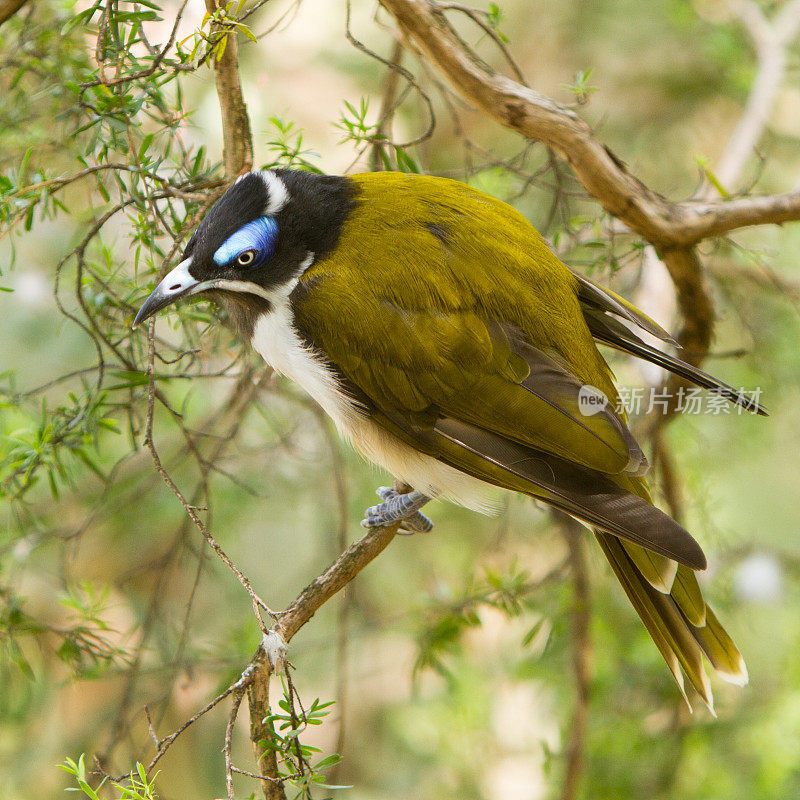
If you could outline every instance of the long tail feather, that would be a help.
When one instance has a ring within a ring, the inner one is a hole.
[[[744,660],[728,634],[721,625],[711,609],[706,606],[706,626],[690,629],[717,673],[727,682],[742,686],[748,682],[748,673]]]
[[[676,577],[670,592],[677,604],[692,626],[699,628],[706,624],[708,610],[694,572],[683,565],[679,565],[676,573]]]
[[[665,660],[681,690],[686,697],[682,671],[703,700],[713,712],[713,697],[701,656],[705,656],[719,675],[726,681],[739,685],[747,684],[748,676],[743,658],[731,639],[703,598],[693,572],[683,565],[679,566],[670,594],[657,592],[627,553],[627,544],[601,531],[594,531],[601,546],[626,593]]]
[[[679,565],[676,561],[628,541],[625,541],[623,546],[627,554],[651,586],[662,593],[669,594],[673,587]]]
[[[686,697],[681,670],[705,703],[713,711],[713,695],[702,661],[702,650],[685,617],[681,612],[671,595],[660,593],[649,584],[625,551],[619,540],[600,531],[596,531],[597,538],[628,597],[668,665],[676,681]]]

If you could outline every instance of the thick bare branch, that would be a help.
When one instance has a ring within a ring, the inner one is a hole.
[[[0,0],[0,26],[9,19],[26,4],[29,0]]]
[[[544,143],[563,156],[585,188],[609,212],[659,248],[686,246],[743,226],[800,219],[800,194],[794,193],[773,198],[746,198],[733,201],[672,203],[651,190],[629,172],[621,160],[598,139],[588,125],[572,110],[535,91],[491,70],[468,50],[445,18],[442,8],[428,0],[380,0],[382,5],[393,15],[409,42],[442,72],[466,100],[505,126],[532,140]]]
[[[681,358],[695,365],[699,364],[707,353],[711,340],[714,317],[712,302],[706,287],[701,265],[694,248],[672,248],[659,251],[659,256],[667,268],[676,290],[678,306],[683,318],[683,326],[677,337],[682,347]]]
[[[455,89],[467,100],[504,125],[533,140],[540,141],[557,150],[569,163],[587,190],[602,202],[607,209],[644,235],[660,241],[670,213],[670,204],[643,186],[593,134],[588,125],[572,111],[549,98],[502,75],[492,72],[466,49],[447,21],[442,10],[427,0],[381,0],[381,4],[392,14],[411,43],[446,76]]]
[[[275,736],[271,723],[266,720],[271,712],[269,700],[269,684],[272,670],[269,662],[266,658],[256,671],[248,688],[248,700],[250,716],[250,738],[254,748],[255,756],[262,779],[262,790],[266,800],[286,800],[283,784],[278,778],[278,768],[276,750],[265,745]]]

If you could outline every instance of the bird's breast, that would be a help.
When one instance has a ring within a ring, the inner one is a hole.
[[[289,304],[274,304],[272,311],[259,317],[254,327],[251,342],[255,350],[278,372],[291,379],[307,392],[323,408],[339,427],[346,424],[360,413],[355,403],[341,389],[338,378],[319,355],[302,340],[293,325]]]
[[[488,512],[497,506],[497,491],[487,484],[414,449],[382,429],[342,390],[337,376],[317,353],[305,343],[294,328],[289,305],[275,304],[271,313],[260,315],[253,329],[252,346],[276,371],[291,379],[306,391],[332,419],[341,435],[348,440],[363,457],[387,470],[396,478],[431,497],[441,497],[477,511]]]

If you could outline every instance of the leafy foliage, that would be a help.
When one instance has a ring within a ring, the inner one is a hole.
[[[271,714],[264,720],[274,731],[273,737],[258,742],[267,752],[274,751],[279,761],[279,778],[297,790],[296,799],[312,798],[313,788],[330,789],[350,788],[326,783],[325,771],[339,763],[341,757],[337,754],[320,757],[321,748],[301,743],[300,737],[311,726],[319,726],[330,713],[334,702],[321,702],[318,698],[314,699],[307,709],[304,708],[288,674],[282,674],[281,679],[283,698],[277,703],[280,710]]]
[[[98,792],[106,783],[116,791],[116,796],[113,800],[157,800],[158,796],[155,790],[155,776],[151,779],[147,775],[143,765],[137,762],[136,767],[136,772],[131,774],[124,782],[104,779],[100,784],[97,791],[90,785],[85,763],[85,757],[82,753],[77,762],[68,757],[59,767],[66,772],[74,777],[78,786],[77,790],[71,787],[70,791],[80,791],[82,795],[93,800],[101,800]]]
[[[0,220],[4,341],[9,343],[0,386],[0,710],[4,724],[3,775],[18,796],[47,796],[64,753],[97,752],[101,767],[67,759],[61,766],[83,797],[156,798],[154,758],[176,730],[189,745],[158,757],[163,796],[221,796],[220,725],[208,698],[235,685],[259,641],[248,598],[220,567],[161,481],[141,443],[150,438],[186,499],[269,599],[289,597],[335,554],[332,532],[370,503],[375,475],[356,458],[342,455],[315,413],[234,341],[215,306],[182,304],[155,325],[152,356],[146,334],[129,330],[133,314],[223,186],[210,67],[238,35],[245,75],[270,79],[245,88],[262,102],[256,150],[263,164],[321,171],[336,165],[454,175],[511,202],[530,217],[563,256],[628,294],[642,277],[643,242],[614,229],[554,155],[486,125],[406,52],[377,61],[326,31],[315,59],[306,57],[318,18],[302,18],[236,0],[194,17],[192,4],[35,2],[0,27]],[[389,555],[360,577],[349,599],[347,623],[324,611],[314,633],[292,645],[299,691],[284,677],[282,698],[267,720],[276,735],[261,742],[279,762],[281,780],[301,798],[327,794],[340,780],[399,798],[511,796],[520,786],[546,794],[560,788],[574,703],[572,633],[575,595],[561,541],[541,513],[515,501],[497,524],[442,506],[436,509],[437,534],[394,543]],[[751,357],[720,362],[734,385],[763,383],[770,398],[779,397],[771,435],[710,420],[683,420],[667,435],[682,477],[687,519],[716,553],[713,599],[737,632],[750,661],[755,688],[722,694],[719,722],[688,718],[649,639],[598,563],[590,562],[592,697],[586,759],[591,798],[746,796],[766,800],[800,793],[796,736],[798,669],[796,506],[791,444],[797,441],[790,394],[797,389],[794,263],[798,235],[789,229],[716,246],[707,261],[723,311],[718,350],[733,353],[750,332]],[[743,99],[754,74],[749,47],[730,20],[715,21],[698,4],[638,2],[624,8],[635,24],[620,25],[618,4],[546,3],[532,15],[528,3],[490,3],[462,20],[488,62],[503,61],[496,43],[507,43],[625,153],[667,187],[693,192],[699,169],[713,185],[714,168],[695,151],[717,152],[718,140],[697,144],[698,134]],[[755,534],[783,577],[780,599],[749,599],[737,586]],[[759,173],[768,189],[799,169],[795,139],[770,132],[766,143],[777,166]],[[246,764],[252,752],[243,726],[233,731],[233,757]],[[380,54],[392,49],[377,25],[361,37]],[[26,299],[24,276],[46,285],[41,307]],[[299,696],[333,697],[349,685],[348,702],[303,704]],[[343,750],[331,740],[340,715],[349,721]],[[642,382],[624,361],[615,362],[622,381]],[[303,27],[304,38],[280,39],[288,24]],[[103,775],[132,765],[136,770],[120,780]]]

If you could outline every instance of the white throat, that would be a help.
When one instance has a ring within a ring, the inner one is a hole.
[[[341,432],[345,432],[355,416],[361,416],[356,405],[341,389],[337,376],[325,363],[300,337],[293,324],[289,295],[297,282],[293,282],[270,295],[271,310],[259,316],[254,327],[251,342],[253,347],[272,368],[294,381],[316,400],[334,421]]]

